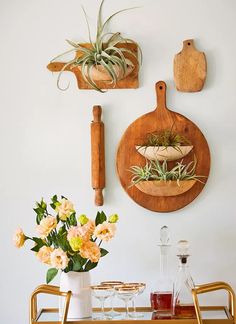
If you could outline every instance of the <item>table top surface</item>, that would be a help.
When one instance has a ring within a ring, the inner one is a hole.
[[[139,315],[135,318],[129,317],[131,318],[126,318],[125,312],[123,311],[120,313],[121,315],[108,320],[97,320],[99,314],[96,312],[94,312],[91,318],[77,319],[67,319],[67,323],[75,324],[77,323],[79,324],[93,322],[99,322],[99,323],[103,322],[112,321],[117,323],[120,322],[125,322],[128,320],[130,321],[128,322],[137,321],[144,323],[156,321],[155,313],[148,311],[142,311],[138,310],[137,315]],[[58,309],[42,309],[39,313],[39,315],[36,323],[50,324],[57,323],[61,323],[58,313]],[[227,313],[223,307],[220,309],[210,309],[202,310],[201,315],[202,315],[202,319],[207,320],[227,320],[224,322],[228,322],[229,320]],[[169,321],[166,319],[164,320],[158,320],[159,324],[164,323],[168,324],[168,322],[172,323],[176,321],[180,324],[184,321],[188,321],[190,323],[194,323],[197,321],[193,319],[191,320],[173,320],[173,319]]]

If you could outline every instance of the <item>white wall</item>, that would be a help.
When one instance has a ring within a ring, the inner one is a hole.
[[[93,204],[94,194],[90,184],[90,122],[92,118],[92,105],[102,104],[106,129],[106,160],[107,184],[103,209],[108,213],[119,213],[120,221],[116,238],[106,246],[110,253],[91,274],[94,282],[107,279],[140,280],[147,283],[147,290],[139,299],[140,305],[149,305],[149,292],[155,286],[159,265],[158,252],[159,228],[165,224],[171,228],[173,245],[180,239],[188,239],[191,243],[191,262],[192,274],[196,282],[200,283],[218,280],[228,281],[236,290],[235,229],[236,222],[235,207],[235,172],[236,100],[235,93],[236,73],[235,46],[236,18],[236,2],[232,0],[164,0],[106,0],[104,10],[106,15],[123,8],[137,6],[141,8],[119,15],[110,25],[112,31],[121,31],[128,37],[135,39],[142,47],[144,58],[141,74],[141,87],[136,90],[116,90],[101,94],[94,91],[78,91],[73,75],[68,76],[72,86],[65,93],[56,89],[56,78],[45,67],[51,58],[68,48],[64,40],[68,38],[79,41],[87,41],[87,32],[80,4],[85,6],[91,23],[95,22],[99,1],[91,0],[82,1],[44,0],[0,0],[0,102],[1,116],[0,120],[1,174],[1,230],[0,323],[23,324],[28,322],[28,301],[31,291],[45,280],[46,267],[40,264],[29,250],[30,244],[26,243],[26,248],[18,251],[11,244],[13,230],[20,225],[27,234],[34,234],[35,218],[32,208],[35,201],[43,196],[46,200],[55,193],[64,194],[75,202],[78,212],[94,216],[97,209]],[[144,209],[132,201],[122,189],[115,171],[115,153],[120,138],[130,123],[143,114],[155,108],[154,83],[159,80],[166,80],[168,88],[167,106],[189,118],[197,124],[206,136],[211,150],[212,162],[210,178],[203,191],[197,199],[185,208],[176,212],[160,214]],[[181,50],[183,39],[194,38],[198,49],[205,51],[208,63],[208,74],[206,84],[202,92],[189,94],[177,92],[174,87],[172,69],[173,55]],[[217,294],[206,299],[209,304],[222,304],[226,302],[223,295]],[[171,257],[172,275],[176,272],[177,263],[173,249]]]

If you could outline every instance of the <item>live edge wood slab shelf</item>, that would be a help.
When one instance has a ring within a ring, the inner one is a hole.
[[[197,181],[189,190],[181,194],[174,196],[153,196],[143,192],[133,185],[131,187],[131,179],[132,175],[129,171],[130,167],[136,165],[141,166],[145,166],[145,158],[136,151],[136,146],[140,144],[140,139],[145,138],[146,134],[170,129],[174,126],[174,130],[178,133],[183,135],[190,140],[193,146],[193,150],[188,155],[184,157],[184,162],[188,163],[193,160],[195,154],[197,160],[196,175],[205,175],[204,182],[206,183],[210,168],[210,151],[206,139],[198,127],[191,121],[179,113],[172,111],[166,107],[166,84],[162,81],[156,82],[157,106],[155,110],[144,115],[137,119],[128,127],[120,141],[117,153],[116,165],[119,178],[124,189],[133,200],[140,205],[150,210],[160,212],[168,212],[177,210],[187,205],[195,199],[202,190],[205,184]],[[171,161],[167,164],[173,167],[176,161]]]
[[[125,52],[124,56],[128,59],[134,64],[134,68],[132,72],[127,76],[124,79],[117,81],[115,88],[110,81],[96,81],[96,83],[100,89],[134,89],[139,87],[138,71],[139,69],[138,65],[134,57],[129,53]],[[72,72],[76,76],[78,88],[83,89],[93,89],[83,78],[80,69],[77,67],[73,67],[69,64],[65,69],[65,71]],[[48,69],[53,72],[60,72],[67,63],[61,62],[52,62],[47,65]],[[136,44],[126,43],[121,43],[116,45],[116,47],[122,47],[128,49],[137,55],[138,53],[138,49]],[[87,48],[91,48],[91,44],[87,43],[82,44],[82,46]],[[82,54],[80,51],[76,52],[76,57],[80,57]]]

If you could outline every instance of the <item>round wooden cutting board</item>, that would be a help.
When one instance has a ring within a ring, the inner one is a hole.
[[[141,191],[133,185],[131,187],[131,181],[132,175],[129,170],[131,166],[144,166],[146,162],[145,158],[137,152],[135,146],[143,143],[148,133],[159,132],[168,129],[173,129],[173,132],[183,135],[190,140],[193,146],[193,150],[184,159],[184,165],[193,160],[195,155],[197,159],[196,174],[207,176],[202,180],[206,183],[210,168],[210,153],[207,141],[198,127],[192,122],[181,114],[169,110],[166,106],[166,84],[162,81],[156,82],[157,106],[155,110],[142,116],[133,122],[127,129],[122,137],[118,148],[116,162],[117,170],[120,181],[124,189],[135,202],[143,207],[153,211],[162,212],[168,212],[177,210],[187,205],[197,197],[205,185],[197,181],[192,188],[185,193],[175,196],[162,197],[149,195]],[[168,166],[173,167],[177,161],[168,162]]]

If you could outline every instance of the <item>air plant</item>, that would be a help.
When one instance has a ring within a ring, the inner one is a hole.
[[[148,134],[144,143],[141,147],[155,146],[156,147],[163,147],[168,148],[166,147],[170,146],[178,150],[179,150],[179,146],[187,145],[191,145],[191,142],[184,136],[178,133],[173,132],[172,128],[171,130],[167,129],[161,132],[157,132]]]
[[[80,52],[82,55],[78,55],[73,59],[67,62],[61,70],[57,80],[57,85],[60,90],[64,90],[68,89],[69,85],[65,88],[60,88],[60,81],[62,73],[69,67],[72,69],[76,67],[81,69],[83,79],[94,89],[100,92],[105,92],[100,89],[93,77],[92,72],[94,68],[102,67],[105,73],[109,75],[111,84],[115,87],[117,83],[117,81],[125,77],[128,73],[129,68],[134,68],[134,64],[126,56],[128,54],[132,56],[139,66],[138,54],[136,54],[127,48],[122,47],[122,43],[136,44],[142,59],[142,53],[137,43],[130,39],[122,36],[120,32],[113,33],[111,32],[105,32],[106,27],[113,17],[120,13],[135,8],[127,8],[114,13],[105,20],[105,22],[102,21],[102,9],[104,0],[102,0],[99,8],[97,20],[97,29],[95,42],[93,42],[91,38],[90,28],[85,10],[82,8],[84,13],[88,30],[90,49],[81,44],[68,40],[66,40],[73,48],[57,56],[50,61],[53,62],[65,55],[74,52]]]
[[[195,171],[197,163],[196,157],[193,158],[195,159],[187,164],[183,164],[183,160],[180,162],[176,162],[176,165],[171,169],[169,171],[166,159],[162,164],[157,160],[147,161],[144,167],[132,166],[129,171],[133,174],[131,181],[131,185],[134,185],[142,181],[155,180],[168,182],[166,181],[176,181],[179,186],[181,180],[195,180],[204,183],[199,179],[206,177],[204,176],[195,174]]]

